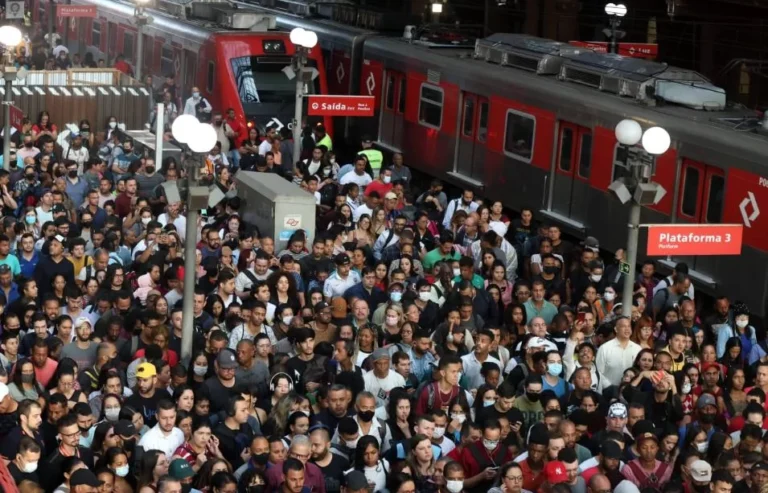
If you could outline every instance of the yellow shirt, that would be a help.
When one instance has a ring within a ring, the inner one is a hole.
[[[88,255],[84,255],[81,259],[77,259],[72,256],[68,257],[69,261],[73,264],[74,268],[75,277],[78,276],[82,268],[89,266],[93,263],[92,257]]]

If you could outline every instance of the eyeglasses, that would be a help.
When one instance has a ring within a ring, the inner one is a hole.
[[[525,479],[524,478],[521,474],[521,476],[505,476],[505,479],[515,482],[521,482]]]
[[[61,436],[67,438],[73,438],[81,435],[81,432],[78,428],[78,430],[72,433],[67,434],[65,433],[60,433]]]

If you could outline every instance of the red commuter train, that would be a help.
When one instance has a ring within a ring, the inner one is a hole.
[[[245,6],[238,7],[224,2],[194,2],[185,4],[156,0],[145,11],[152,21],[143,28],[143,74],[152,74],[158,88],[167,74],[174,74],[182,102],[190,96],[191,88],[196,86],[216,109],[235,108],[237,114],[262,129],[271,122],[281,125],[290,125],[294,115],[295,101],[295,82],[287,77],[283,69],[290,66],[296,47],[289,41],[289,31],[274,29],[274,18]],[[109,0],[71,0],[72,5],[91,5],[97,8],[96,18],[70,18],[69,48],[74,53],[92,53],[95,59],[113,60],[118,54],[123,54],[127,62],[135,66],[137,59],[138,33],[135,15],[135,5],[129,2]],[[327,85],[322,53],[317,47],[309,51],[307,65],[317,69],[318,75],[307,87],[309,93],[327,94]],[[48,1],[31,0],[33,19],[44,26],[47,13]],[[330,128],[331,119],[320,119]],[[64,25],[59,18],[60,33]]]
[[[373,135],[381,148],[404,153],[408,166],[457,185],[470,188],[513,209],[532,207],[539,219],[556,223],[576,236],[597,236],[604,248],[613,251],[626,246],[628,209],[607,189],[614,179],[627,175],[623,149],[617,145],[614,128],[621,119],[633,118],[645,127],[662,126],[671,134],[672,147],[658,159],[654,178],[668,193],[657,205],[643,208],[641,223],[735,223],[744,225],[744,245],[741,256],[667,257],[658,260],[669,269],[678,261],[687,261],[698,290],[725,294],[748,303],[756,317],[768,314],[768,146],[768,118],[748,109],[725,103],[725,94],[698,74],[657,63],[574,49],[561,43],[520,35],[495,35],[467,49],[394,38],[324,20],[309,19],[278,12],[277,25],[286,29],[298,26],[316,31],[325,60],[330,93],[372,95],[376,100],[375,118],[336,121],[337,134],[356,141],[362,131]],[[640,258],[645,257],[645,231],[641,229]]]

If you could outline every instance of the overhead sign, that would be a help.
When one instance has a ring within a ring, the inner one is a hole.
[[[727,255],[740,255],[742,250],[743,224],[659,224],[657,225],[648,225],[647,255],[652,256],[659,256],[708,255],[712,256]]]
[[[647,43],[618,43],[618,54],[623,56],[639,58],[655,59],[658,55],[658,45]],[[570,41],[569,44],[578,47],[587,48],[602,53],[607,53],[609,48],[609,42],[591,41]]]
[[[375,98],[371,96],[320,95],[309,95],[308,114],[311,116],[346,116],[369,117],[374,115],[374,108]]]
[[[21,131],[22,125],[22,121],[24,117],[23,111],[15,105],[10,105],[10,125],[16,129],[16,130]]]
[[[97,7],[94,5],[75,5],[57,4],[56,13],[57,17],[74,17],[95,18],[97,15]]]
[[[25,10],[24,7],[24,0],[8,0],[6,3],[6,11],[5,15],[6,19],[24,19]]]
[[[768,251],[768,215],[768,176],[759,175],[741,169],[731,168],[727,173],[725,196],[723,202],[723,212],[722,221],[730,223],[744,224],[744,242],[746,246]]]

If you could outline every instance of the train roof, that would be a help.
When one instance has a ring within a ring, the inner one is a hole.
[[[737,148],[744,159],[762,163],[768,154],[768,132],[763,133],[759,114],[742,106],[730,104],[721,109],[694,109],[676,104],[658,104],[654,106],[636,99],[626,97],[568,80],[562,80],[554,75],[541,75],[511,66],[505,66],[479,59],[465,49],[439,50],[398,38],[376,37],[366,41],[366,53],[372,52],[396,62],[410,61],[427,73],[427,69],[439,71],[441,78],[455,83],[460,82],[463,90],[477,90],[486,95],[498,95],[557,112],[564,105],[581,113],[594,115],[598,120],[615,121],[624,118],[632,118],[646,123],[662,126],[672,134],[674,139],[712,146],[716,150]]]

